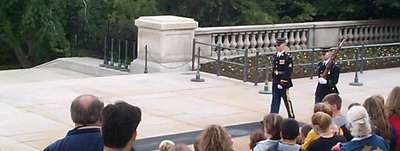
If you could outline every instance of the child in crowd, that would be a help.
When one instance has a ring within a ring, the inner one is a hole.
[[[326,103],[316,103],[314,107],[314,113],[319,112],[323,112],[327,114],[332,117],[333,113],[330,105]],[[316,130],[312,129],[306,136],[304,142],[301,147],[302,147],[303,150],[306,150],[309,144],[313,141],[319,138],[319,135]],[[339,128],[338,128],[336,124],[332,122],[330,125],[330,130],[334,133],[341,135],[343,135],[343,131]]]
[[[298,123],[295,119],[289,118],[284,120],[283,119],[281,126],[281,134],[282,140],[278,143],[277,150],[278,151],[299,151],[301,150],[301,146],[297,144],[296,145],[296,140],[299,135],[299,127]]]
[[[279,114],[273,113],[267,114],[264,118],[263,122],[265,135],[267,139],[263,140],[264,141],[259,141],[253,149],[255,151],[266,151],[276,146],[281,138],[281,133],[280,135],[281,129],[281,124],[283,120],[283,119]]]
[[[330,126],[332,122],[332,118],[327,114],[322,112],[317,112],[312,116],[312,120],[313,128],[319,134],[319,138],[311,142],[309,146],[307,147],[307,151],[330,151],[333,146],[340,142],[344,143],[347,140],[342,136],[338,135],[330,130]]]
[[[300,128],[300,134],[297,140],[297,144],[301,144],[300,145],[304,143],[304,140],[307,135],[311,130],[312,129],[312,125],[308,124],[306,124]]]

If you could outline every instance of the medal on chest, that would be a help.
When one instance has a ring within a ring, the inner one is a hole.
[[[285,60],[279,60],[279,64],[281,65],[285,64]]]

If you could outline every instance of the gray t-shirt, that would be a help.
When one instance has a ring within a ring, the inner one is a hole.
[[[301,147],[300,145],[296,144],[284,144],[280,142],[279,141],[278,148],[277,150],[280,151],[300,151]]]
[[[279,142],[279,140],[273,140],[268,139],[261,141],[257,143],[253,150],[254,151],[268,151],[272,149],[274,147],[276,147]]]
[[[339,127],[341,127],[345,125],[346,123],[347,125],[347,121],[346,116],[342,115],[340,116],[336,116],[333,118],[333,122]]]

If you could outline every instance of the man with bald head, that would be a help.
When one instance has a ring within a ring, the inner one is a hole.
[[[96,96],[90,95],[81,95],[74,99],[71,105],[70,109],[72,121],[74,122],[75,128],[69,131],[65,137],[49,145],[44,151],[103,151],[103,143],[101,135],[101,112],[104,107],[104,103],[99,100]]]

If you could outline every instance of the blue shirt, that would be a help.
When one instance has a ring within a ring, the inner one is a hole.
[[[285,144],[281,142],[279,142],[277,149],[277,151],[299,151],[301,150],[301,146],[297,144]]]
[[[271,151],[275,148],[276,148],[279,142],[279,140],[275,140],[267,139],[268,140],[264,140],[257,143],[253,150],[254,151],[268,151],[272,150]]]
[[[82,128],[75,128],[69,131],[65,137],[51,144],[46,148],[45,147],[44,151],[103,151],[103,143],[101,135],[100,128],[86,128],[80,127]]]
[[[360,151],[364,149],[371,150],[381,149],[383,151],[389,151],[388,146],[385,142],[382,137],[375,135],[377,134],[372,134],[372,135],[366,138],[360,139],[354,139],[349,142],[345,143],[341,146],[341,150],[344,151]]]

